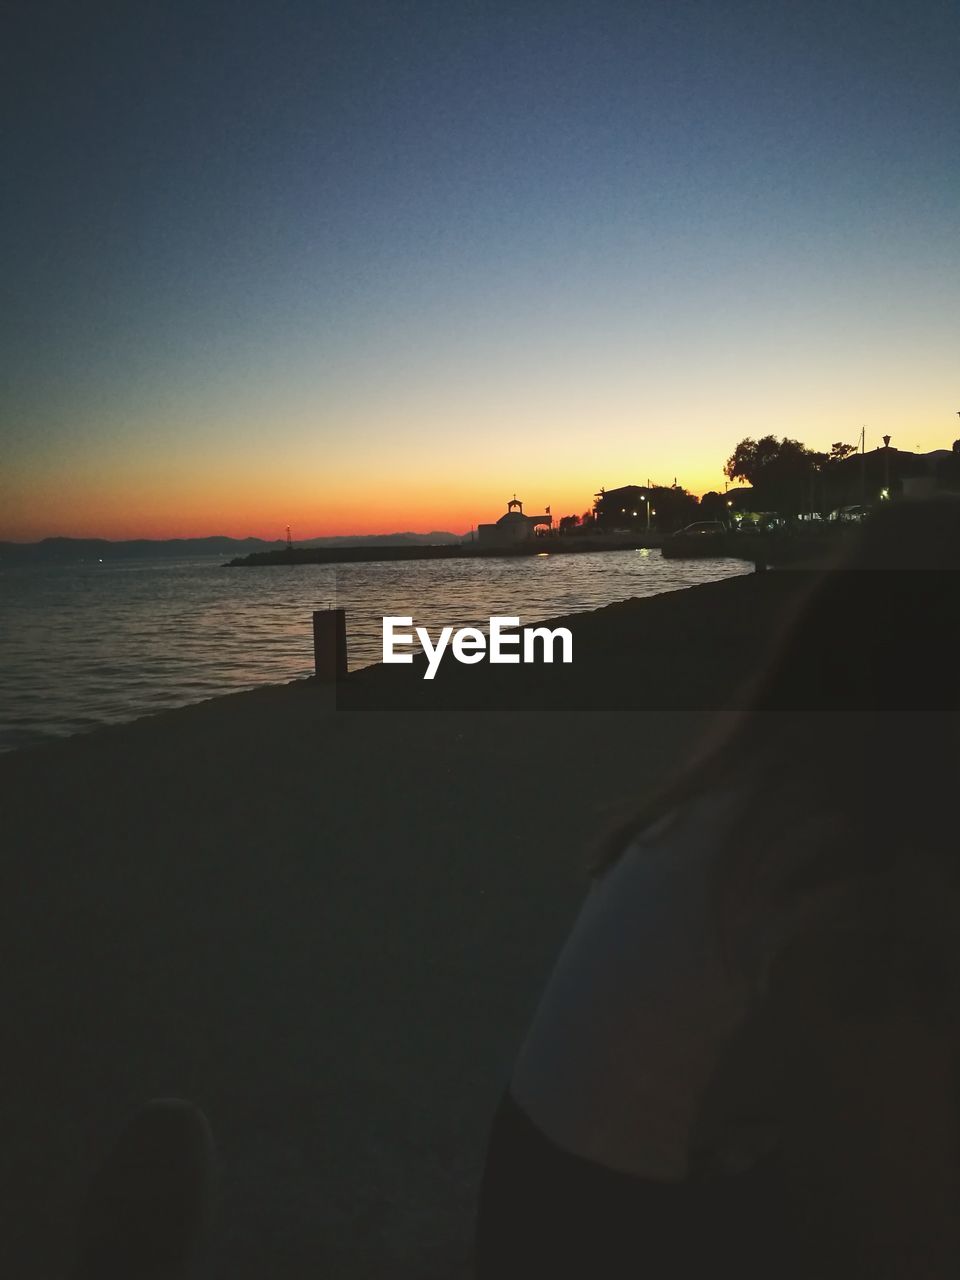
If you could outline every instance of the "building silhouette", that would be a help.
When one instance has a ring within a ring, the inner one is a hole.
[[[495,523],[479,524],[477,531],[479,544],[490,546],[513,546],[530,540],[553,527],[549,506],[544,514],[530,515],[523,513],[523,503],[515,496],[507,503],[507,511]]]

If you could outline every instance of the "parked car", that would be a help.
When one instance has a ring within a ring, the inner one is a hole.
[[[728,530],[722,521],[702,521],[689,525],[665,538],[661,546],[662,555],[667,558],[682,558],[715,555],[724,555]]]
[[[697,522],[684,527],[671,536],[675,537],[688,536],[701,536],[715,534],[725,534],[727,530],[723,522],[718,520]]]

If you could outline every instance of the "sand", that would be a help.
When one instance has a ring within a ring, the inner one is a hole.
[[[354,674],[336,691],[310,681],[267,687],[1,758],[3,1002],[5,1012],[0,1270],[27,1280],[59,1274],[69,1257],[72,1222],[90,1169],[132,1109],[157,1094],[187,1096],[206,1109],[219,1145],[224,1185],[213,1275],[225,1277],[467,1277],[474,1203],[486,1128],[543,981],[586,888],[584,865],[592,836],[676,763],[712,712],[756,665],[777,616],[802,575],[767,572],[575,617],[573,668],[445,668],[431,687],[416,668],[374,668]]]

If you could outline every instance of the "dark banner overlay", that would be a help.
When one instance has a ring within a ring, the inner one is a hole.
[[[943,712],[958,708],[957,671],[960,652],[960,574],[951,570],[857,570],[807,571],[786,569],[747,575],[550,620],[520,618],[520,625],[570,629],[573,661],[561,664],[559,642],[552,664],[541,660],[513,665],[490,663],[488,655],[469,666],[457,661],[450,647],[427,680],[428,657],[415,653],[410,665],[373,664],[335,680],[337,710],[705,710],[756,706],[763,710],[793,712]],[[352,620],[346,613],[346,637],[348,646]]]

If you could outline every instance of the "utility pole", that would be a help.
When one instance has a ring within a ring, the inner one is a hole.
[[[863,425],[861,435],[861,506],[865,505],[866,501],[866,483],[865,460],[865,425]]]

